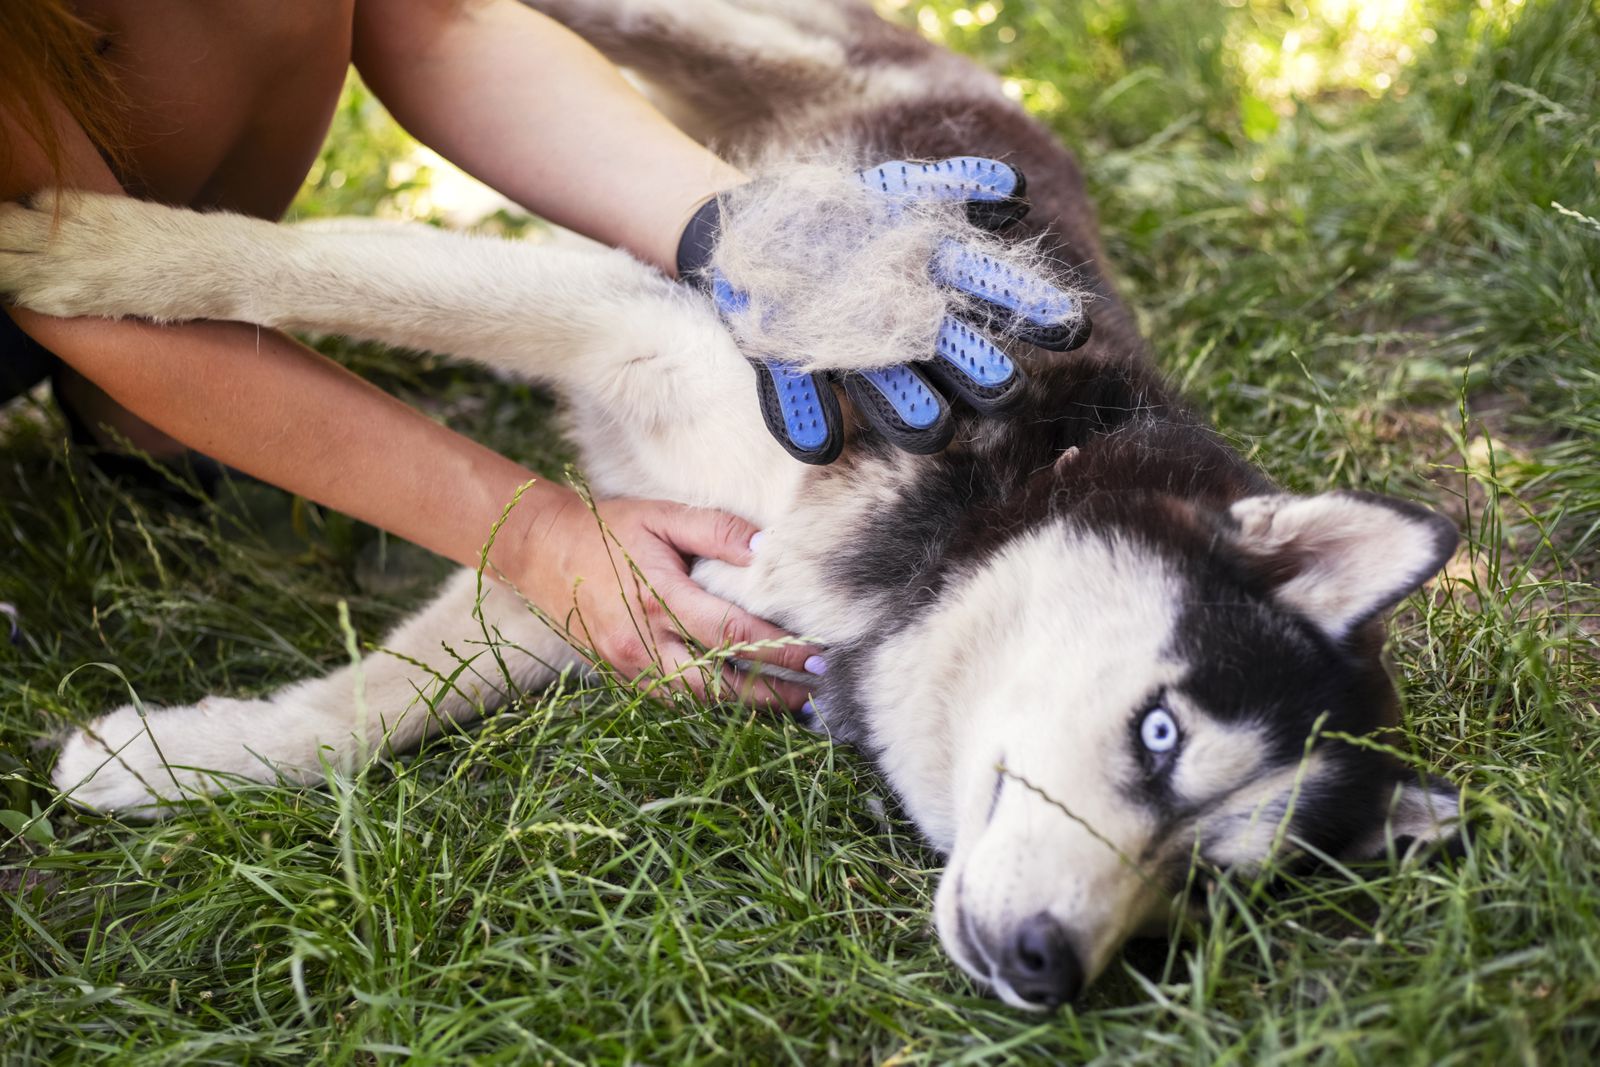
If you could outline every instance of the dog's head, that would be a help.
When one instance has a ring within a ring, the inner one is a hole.
[[[1451,834],[1459,803],[1454,788],[1424,779],[1383,749],[1399,703],[1381,660],[1381,616],[1442,567],[1457,538],[1451,522],[1415,505],[1364,494],[1338,492],[1309,497],[1256,495],[1215,510],[1157,492],[1117,496],[1090,510],[1068,510],[1012,535],[950,582],[935,608],[883,645],[860,695],[872,749],[918,824],[950,858],[935,904],[939,936],[958,963],[1013,1006],[1041,1008],[1068,1001],[1102,970],[1131,932],[1166,921],[1195,860],[1221,868],[1252,868],[1293,855],[1362,858]]]

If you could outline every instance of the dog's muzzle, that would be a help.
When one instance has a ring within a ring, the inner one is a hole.
[[[1047,912],[1040,912],[984,940],[983,954],[993,965],[995,983],[1006,987],[1029,1006],[1045,1009],[1054,1009],[1077,998],[1085,983],[1084,966],[1066,928]]]

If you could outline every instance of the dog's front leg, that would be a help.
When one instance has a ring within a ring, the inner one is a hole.
[[[540,242],[514,242],[401,225],[352,231],[315,227],[286,227],[231,214],[202,214],[124,198],[77,193],[38,196],[30,205],[0,205],[0,289],[24,307],[60,316],[143,317],[164,321],[227,319],[286,329],[338,334],[455,355],[564,387],[603,388],[651,349],[662,322],[715,323],[702,303],[657,272],[623,253],[571,237]],[[660,364],[650,369],[661,386]]]

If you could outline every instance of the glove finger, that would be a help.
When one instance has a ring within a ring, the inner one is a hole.
[[[838,398],[823,374],[802,372],[778,362],[754,362],[757,374],[759,407],[768,430],[790,455],[806,463],[821,465],[829,464],[839,456],[843,444],[843,420]]]
[[[935,256],[932,273],[940,282],[965,293],[996,311],[1005,332],[1037,346],[1058,351],[1066,351],[1082,345],[1089,337],[1089,321],[1080,299],[1043,279],[1014,268],[981,251],[953,241],[945,241]],[[980,311],[975,317],[983,325],[987,317]]]
[[[749,295],[745,291],[736,288],[718,271],[712,271],[710,282],[710,295],[717,310],[724,319],[731,319],[747,313],[749,306]]]
[[[946,401],[917,369],[908,364],[883,369],[855,372],[844,376],[843,383],[847,394],[856,408],[876,430],[897,447],[916,454],[934,453],[945,447],[953,436],[954,426]]]
[[[768,430],[790,455],[806,463],[826,466],[839,456],[843,444],[843,419],[837,396],[824,375],[802,372],[780,362],[751,360],[756,372],[759,407]],[[725,322],[749,313],[749,298],[747,293],[732,286],[718,270],[710,276],[710,296]]]
[[[1021,171],[1005,163],[981,157],[964,156],[923,163],[898,159],[858,173],[864,185],[892,198],[927,199],[965,201],[969,218],[974,225],[997,231],[1015,223],[1027,213],[1029,206],[1025,198],[1026,181]]]
[[[1024,379],[1021,369],[996,345],[971,325],[953,317],[947,317],[942,324],[936,345],[936,358],[919,364],[919,368],[947,395],[958,396],[980,413],[992,413],[1003,409],[1020,396]]]

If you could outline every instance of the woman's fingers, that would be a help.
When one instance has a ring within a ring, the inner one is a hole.
[[[754,559],[750,541],[760,530],[755,524],[728,513],[709,509],[663,504],[660,512],[652,521],[652,531],[681,554],[722,561],[738,566],[748,566]]]
[[[723,671],[724,682],[732,687],[739,703],[769,711],[796,711],[811,698],[812,689],[807,686],[760,673],[759,669],[751,671],[743,671],[724,666]]]
[[[810,692],[806,685],[760,673],[761,665],[780,667],[798,674],[821,675],[827,668],[818,648],[797,642],[795,636],[702,589],[689,575],[686,556],[712,558],[747,567],[754,560],[750,542],[758,527],[733,515],[657,501],[603,501],[598,507],[633,567],[628,596],[606,595],[599,583],[588,587],[585,610],[594,625],[595,652],[625,677],[684,675],[673,683],[717,699],[744,699],[760,706],[798,708]],[[732,656],[756,666],[756,670],[733,672],[725,654],[713,665],[697,661],[692,649],[729,650]],[[600,573],[600,563],[590,559],[578,573]],[[707,673],[728,683],[712,686],[709,694],[704,680]],[[601,558],[606,567],[617,567],[617,560],[609,554]]]
[[[680,560],[674,566],[662,560],[662,570],[671,565],[676,574],[670,577],[647,565],[644,572],[660,600],[652,605],[669,614],[688,637],[706,647],[766,645],[740,651],[740,657],[804,673],[818,673],[825,668],[820,661],[818,648],[796,642],[795,636],[702,589],[690,578]],[[670,507],[654,524],[655,531],[670,548],[685,554],[721,560],[746,567],[754,558],[749,544],[759,528],[745,520],[716,510]]]
[[[752,671],[737,670],[733,666],[694,653],[683,643],[663,641],[657,650],[661,660],[639,673],[655,675],[666,686],[685,689],[707,702],[735,702],[769,711],[797,711],[811,696],[809,687]]]
[[[794,635],[706,592],[686,578],[663,594],[672,616],[685,632],[685,636],[708,648],[736,647],[739,658],[785,668],[800,673],[819,674],[826,670],[818,647],[797,642]]]

